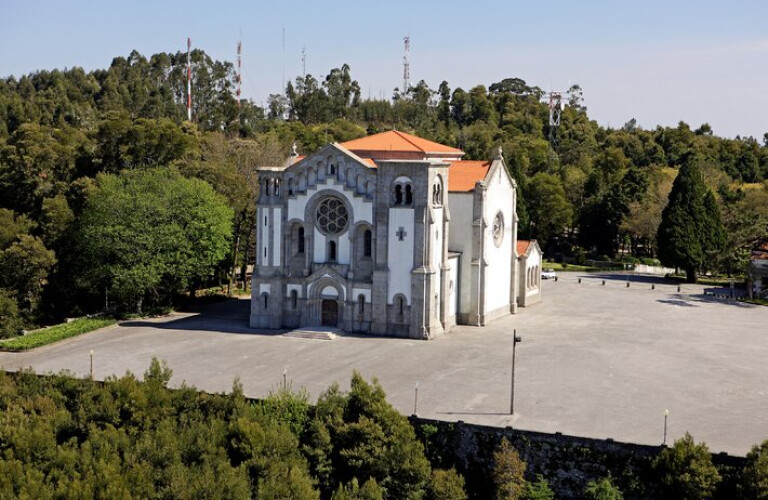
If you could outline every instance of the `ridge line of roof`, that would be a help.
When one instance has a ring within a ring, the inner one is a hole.
[[[407,135],[410,135],[397,130],[393,130],[396,134],[404,140],[412,145],[424,153],[428,153],[428,151],[408,138]]]

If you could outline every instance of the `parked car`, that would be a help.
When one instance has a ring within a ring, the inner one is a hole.
[[[541,274],[541,278],[544,279],[556,279],[557,277],[556,273],[554,269],[548,268],[550,269],[543,269]]]

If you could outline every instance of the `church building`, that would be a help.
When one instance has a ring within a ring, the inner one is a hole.
[[[259,168],[260,184],[256,225],[256,261],[252,278],[251,327],[273,329],[321,326],[362,333],[428,339],[449,331],[456,323],[481,326],[498,317],[514,313],[541,281],[529,271],[525,259],[518,259],[515,181],[509,176],[501,152],[490,161],[465,161],[461,150],[397,131],[390,131],[342,143],[333,143],[303,158],[295,150],[282,166]]]

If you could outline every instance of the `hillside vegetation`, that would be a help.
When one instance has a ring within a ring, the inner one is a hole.
[[[68,316],[104,310],[132,311],[173,304],[178,294],[244,277],[246,264],[253,260],[253,222],[258,183],[255,166],[282,163],[294,141],[301,153],[309,153],[329,142],[348,140],[394,127],[465,150],[467,159],[489,159],[500,145],[519,188],[520,237],[537,238],[549,256],[578,262],[590,258],[653,258],[659,255],[657,233],[677,171],[686,165],[705,186],[696,188],[700,205],[717,212],[722,225],[680,268],[741,275],[751,246],[768,232],[768,136],[727,139],[716,136],[708,124],[641,130],[632,119],[619,129],[604,128],[590,118],[578,85],[571,89],[557,134],[550,128],[542,90],[515,77],[465,90],[441,81],[433,91],[423,80],[409,89],[395,90],[391,100],[364,99],[348,65],[332,69],[322,79],[309,75],[289,83],[284,95],[271,95],[265,110],[244,99],[239,106],[234,96],[235,73],[232,63],[213,60],[200,49],[193,52],[193,123],[185,121],[185,54],[160,53],[147,58],[136,52],[114,59],[109,68],[86,72],[80,68],[46,71],[0,80],[0,333],[5,336]],[[183,210],[190,217],[180,222],[168,196],[180,190],[192,196]],[[138,185],[145,186],[151,194],[139,202]],[[104,218],[96,214],[113,208],[115,217]],[[717,223],[716,216],[692,224]],[[125,221],[119,214],[133,213],[135,217]],[[681,257],[681,252],[665,251],[661,254]],[[142,227],[155,231],[142,237]]]

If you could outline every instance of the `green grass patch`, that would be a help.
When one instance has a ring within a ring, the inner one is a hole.
[[[542,270],[548,269],[552,269],[557,272],[559,271],[568,272],[598,272],[611,270],[608,268],[602,268],[572,264],[553,262],[549,261],[545,261],[542,265]]]
[[[82,318],[66,323],[59,324],[51,327],[31,332],[26,335],[6,340],[0,342],[0,350],[16,352],[28,350],[53,343],[115,324],[116,320],[109,318]]]
[[[740,301],[747,303],[758,305],[768,306],[768,299],[756,298],[748,299],[750,298],[744,298]]]

